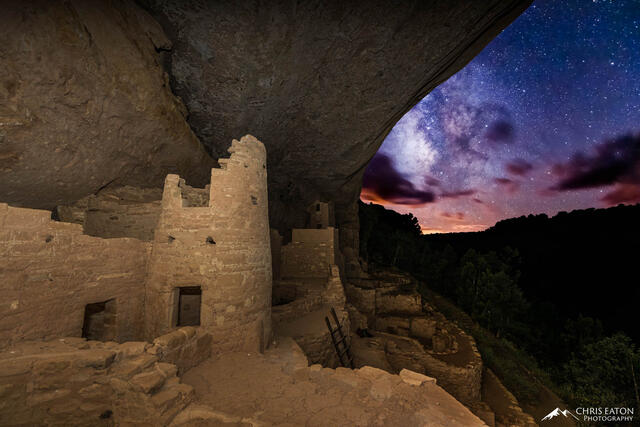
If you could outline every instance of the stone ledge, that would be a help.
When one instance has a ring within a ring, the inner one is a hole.
[[[406,383],[415,386],[419,386],[426,382],[430,382],[431,383],[436,384],[436,379],[413,371],[406,369],[402,369],[399,374],[400,378]]]

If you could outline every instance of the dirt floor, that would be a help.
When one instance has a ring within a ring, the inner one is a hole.
[[[234,353],[209,360],[184,374],[182,381],[195,387],[197,401],[176,417],[173,426],[277,425],[282,426],[363,426],[367,425],[394,426],[479,426],[484,424],[466,408],[428,378],[419,385],[411,385],[400,377],[371,367],[354,370],[339,368],[334,370],[315,365],[307,367],[306,359],[293,340],[282,338],[277,348],[273,348],[262,354]]]

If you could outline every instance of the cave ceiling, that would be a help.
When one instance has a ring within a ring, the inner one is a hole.
[[[250,132],[267,146],[271,214],[289,226],[301,222],[301,207],[315,199],[332,200],[339,206],[354,202],[358,194],[363,170],[395,123],[424,96],[471,60],[482,48],[530,4],[530,0],[366,2],[324,1],[234,2],[149,0],[98,2],[72,1],[6,1],[0,23],[0,201],[22,206],[48,208],[72,202],[109,185],[160,186],[166,172],[178,173],[195,185],[205,185],[214,159],[225,155],[231,140]]]

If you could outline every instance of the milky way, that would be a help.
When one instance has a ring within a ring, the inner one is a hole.
[[[559,211],[640,202],[640,0],[626,1],[549,0],[537,1],[463,69],[428,95],[399,121],[388,136],[366,171],[361,199],[383,204],[402,213],[411,212],[417,216],[425,233],[482,230],[501,219],[533,213],[555,214]]]

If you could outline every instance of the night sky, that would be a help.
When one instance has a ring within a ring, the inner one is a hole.
[[[427,96],[397,123],[368,167],[363,182],[362,200],[382,204],[401,213],[411,212],[418,217],[424,233],[482,230],[505,218],[536,213],[554,214],[560,211],[640,202],[640,0],[617,1],[589,0],[548,0],[536,2],[505,30],[462,70]]]

